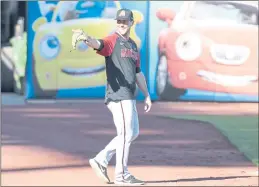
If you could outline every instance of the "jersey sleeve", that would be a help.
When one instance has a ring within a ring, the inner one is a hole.
[[[117,36],[118,35],[114,34],[109,36],[108,36],[102,39],[99,39],[99,40],[101,44],[99,48],[100,49],[95,49],[97,50],[97,54],[101,55],[106,57],[111,55],[113,51],[115,44],[116,44]]]
[[[136,64],[136,73],[137,73],[141,72],[140,63],[140,54],[138,52],[138,56]]]

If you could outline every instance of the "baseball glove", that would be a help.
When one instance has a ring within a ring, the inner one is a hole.
[[[72,40],[72,48],[73,48],[70,52],[73,50],[76,50],[76,46],[77,42],[82,41],[87,41],[88,37],[86,33],[81,29],[73,29],[75,30],[71,30],[73,31]]]

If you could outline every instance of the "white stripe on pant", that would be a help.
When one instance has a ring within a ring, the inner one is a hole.
[[[113,120],[116,127],[117,132],[117,136],[113,138],[109,144],[99,153],[97,155],[95,158],[99,163],[105,167],[107,167],[109,162],[114,154],[116,153],[116,162],[115,175],[115,179],[118,180],[125,178],[130,174],[127,167],[129,152],[132,141],[136,139],[139,133],[139,125],[138,114],[136,106],[136,100],[124,100],[119,102],[111,102],[107,105],[113,116]]]

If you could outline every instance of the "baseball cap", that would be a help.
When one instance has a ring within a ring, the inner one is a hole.
[[[117,11],[117,14],[115,20],[127,20],[132,21],[134,20],[132,11],[128,9],[121,9]]]

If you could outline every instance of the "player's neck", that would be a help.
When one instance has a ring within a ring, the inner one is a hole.
[[[120,36],[126,40],[128,40],[130,35],[130,29],[128,32],[123,35],[119,32],[117,32]]]
[[[130,29],[123,37],[128,40],[130,35]]]

